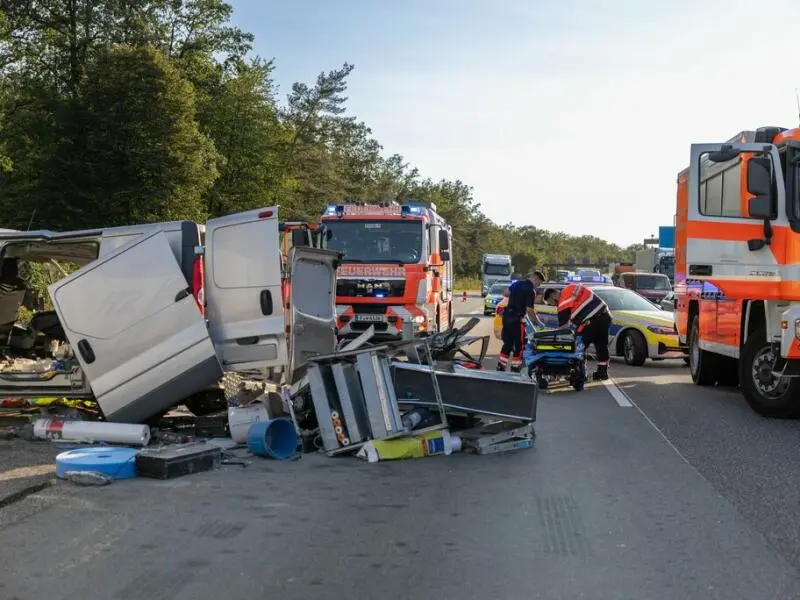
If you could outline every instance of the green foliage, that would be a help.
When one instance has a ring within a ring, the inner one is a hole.
[[[470,292],[480,291],[482,287],[482,282],[480,278],[472,276],[462,276],[455,279],[453,288],[457,295],[465,291]]]
[[[195,220],[280,203],[283,218],[317,220],[326,204],[347,200],[419,200],[433,202],[454,228],[454,270],[461,278],[478,276],[483,252],[512,254],[519,272],[566,260],[630,259],[632,253],[590,236],[575,238],[526,226],[496,225],[484,216],[470,186],[461,181],[425,179],[399,155],[385,156],[368,126],[347,112],[347,81],[354,67],[347,63],[319,74],[314,83],[295,83],[283,104],[278,99],[272,78],[273,62],[250,56],[254,36],[230,25],[231,6],[222,0],[23,0],[3,3],[6,13],[0,13],[0,227],[69,229],[183,218]]]

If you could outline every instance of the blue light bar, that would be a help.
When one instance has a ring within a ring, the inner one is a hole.
[[[405,216],[409,214],[420,215],[418,214],[423,214],[424,207],[417,205],[406,204],[401,206],[401,216]]]
[[[585,277],[577,276],[569,276],[567,279],[568,282],[583,282],[602,283],[606,283],[611,282],[609,278],[605,276],[589,276]]]

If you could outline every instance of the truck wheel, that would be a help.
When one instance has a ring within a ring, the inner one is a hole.
[[[769,418],[790,418],[800,414],[800,379],[784,377],[779,378],[774,375],[771,368],[775,359],[773,347],[767,341],[765,328],[761,328],[749,336],[742,350],[739,365],[739,375],[743,394],[750,407],[761,416]]]
[[[699,316],[695,315],[692,320],[689,333],[689,364],[691,376],[694,383],[701,386],[713,386],[716,382],[716,356],[710,352],[702,350],[699,345]]]
[[[647,357],[647,349],[645,340],[639,331],[630,330],[625,333],[622,341],[623,349],[623,357],[626,364],[633,366],[639,366],[643,365]]]

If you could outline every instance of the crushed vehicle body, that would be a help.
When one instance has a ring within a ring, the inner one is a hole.
[[[211,220],[205,226],[205,245],[201,247],[200,225],[186,221],[72,232],[0,232],[0,254],[4,274],[0,271],[0,315],[4,323],[6,363],[0,372],[0,394],[18,397],[53,396],[94,399],[107,421],[140,422],[218,386],[225,372],[257,369],[287,374],[291,360],[282,297],[277,208],[244,212]],[[76,270],[48,287],[53,310],[36,312],[27,327],[16,324],[16,315],[26,292],[16,269],[19,261],[73,265]],[[331,299],[326,314],[319,301],[311,309],[331,329],[335,309]],[[327,264],[329,281],[335,278],[334,252]],[[303,357],[313,351],[313,343],[303,341]],[[322,251],[303,248],[295,257]]]

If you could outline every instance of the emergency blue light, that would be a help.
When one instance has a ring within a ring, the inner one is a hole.
[[[410,214],[422,214],[423,207],[415,205],[405,204],[401,206],[401,216],[404,217]]]
[[[326,208],[324,215],[334,215],[336,212],[336,205],[328,205]]]

